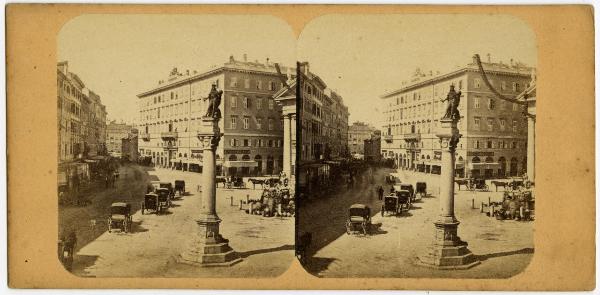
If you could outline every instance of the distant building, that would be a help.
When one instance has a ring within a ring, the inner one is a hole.
[[[371,162],[377,162],[381,161],[381,133],[378,129],[372,134],[370,139],[364,139],[364,160]]]
[[[370,140],[377,130],[373,127],[363,122],[354,122],[348,129],[348,142],[349,150],[353,157],[363,159],[365,156],[365,149],[364,144],[365,140]]]
[[[101,102],[100,96],[88,89],[78,75],[69,71],[69,65],[67,61],[57,63],[57,126],[58,144],[57,149],[59,186],[73,188],[75,184],[90,178],[89,162],[97,162],[105,152],[104,134],[106,127],[106,108]]]
[[[302,103],[301,106],[301,122],[302,128],[301,137],[301,153],[300,158],[302,162],[307,163],[322,160],[340,159],[348,155],[348,148],[347,144],[348,132],[348,120],[349,114],[348,109],[340,95],[327,87],[326,83],[317,75],[311,72],[308,63],[304,63],[299,72],[301,84],[300,86]]]
[[[106,132],[106,142],[107,150],[110,155],[114,157],[120,158],[124,155],[122,153],[123,149],[122,144],[122,139],[129,138],[133,131],[133,127],[124,123],[117,123],[113,120],[107,125]]]
[[[219,125],[223,136],[216,151],[217,173],[221,175],[270,175],[279,173],[283,167],[283,135],[284,123],[281,117],[281,106],[275,103],[273,95],[283,87],[282,82],[274,64],[268,58],[264,63],[248,61],[245,54],[242,60],[237,60],[232,56],[223,64],[204,72],[189,71],[181,72],[174,68],[166,80],[162,80],[153,88],[138,94],[140,121],[139,151],[141,155],[152,158],[152,162],[156,165],[184,170],[202,171],[202,144],[197,136],[201,122],[201,117],[205,114],[207,105],[206,101],[212,84],[216,84],[217,88],[224,91],[220,108],[222,115]],[[283,74],[287,72],[287,67],[281,67]]]
[[[133,162],[138,162],[138,133],[136,129],[132,129],[132,132],[127,135],[127,137],[121,139],[121,158]]]
[[[458,124],[461,137],[456,150],[456,175],[462,177],[484,177],[488,178],[520,175],[526,170],[527,156],[527,119],[523,116],[524,106],[504,101],[497,98],[485,84],[475,61],[456,70],[442,74],[424,73],[417,70],[410,82],[403,83],[399,89],[392,91],[381,96],[383,104],[383,133],[382,156],[394,160],[399,169],[409,169],[429,173],[440,173],[441,152],[439,139],[435,134],[439,124],[439,119],[444,115],[446,103],[440,101],[449,93],[450,85],[454,85],[457,91],[463,91],[459,107],[461,118]],[[505,96],[514,98],[529,87],[532,77],[533,68],[511,60],[510,64],[499,62],[492,62],[488,55],[488,61],[482,63],[492,85]]]

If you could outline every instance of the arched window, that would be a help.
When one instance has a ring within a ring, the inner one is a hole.
[[[250,156],[248,155],[243,155],[242,158],[243,161],[249,161],[250,160]]]
[[[491,157],[486,157],[485,162],[488,163],[493,163],[493,158]]]
[[[229,161],[237,161],[237,156],[235,155],[230,155],[229,157]]]
[[[471,162],[474,163],[480,163],[481,161],[479,157],[475,156],[476,157],[473,157]]]

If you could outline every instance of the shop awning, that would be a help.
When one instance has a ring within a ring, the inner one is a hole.
[[[258,163],[256,161],[250,160],[246,160],[248,161],[225,161],[223,165],[225,167],[258,167]]]
[[[468,167],[470,168],[468,169],[492,169],[497,168],[501,165],[498,163],[469,163]]]

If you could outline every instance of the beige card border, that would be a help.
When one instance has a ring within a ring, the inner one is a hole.
[[[593,6],[474,6],[268,5],[49,5],[7,5],[6,22],[7,75],[8,217],[8,258],[9,286],[15,288],[205,288],[228,289],[398,289],[471,290],[592,290],[595,286],[595,260],[594,45]],[[145,279],[78,278],[63,270],[56,257],[57,218],[56,199],[56,134],[50,126],[56,126],[56,37],[62,26],[71,19],[83,13],[217,14],[271,14],[288,22],[296,34],[300,33],[305,24],[317,16],[334,13],[350,14],[443,13],[511,14],[524,20],[537,35],[538,54],[537,151],[537,219],[535,223],[535,253],[531,263],[523,273],[509,279],[321,279],[308,275],[296,261],[281,277],[269,279],[225,279],[201,278]]]

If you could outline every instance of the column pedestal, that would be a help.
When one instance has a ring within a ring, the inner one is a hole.
[[[188,247],[178,258],[177,262],[205,267],[218,266],[230,266],[242,260],[229,245],[227,239],[223,238],[219,232],[219,227],[221,220],[216,213],[215,152],[221,137],[220,130],[218,126],[218,119],[205,116],[202,120],[202,131],[198,133],[198,136],[203,143],[203,169],[202,178],[203,182],[202,201],[202,206],[199,218],[196,221],[198,227],[192,238]]]
[[[466,269],[474,266],[480,263],[467,247],[469,245],[460,239],[457,232],[459,223],[454,216],[454,179],[455,149],[460,137],[456,124],[456,120],[448,119],[440,119],[441,126],[439,132],[436,136],[440,138],[440,144],[442,152],[442,157],[440,181],[440,211],[438,220],[434,222],[435,230],[434,240],[432,244],[424,255],[418,257],[417,264],[438,269]]]

